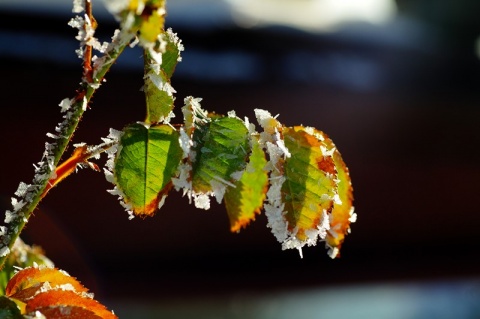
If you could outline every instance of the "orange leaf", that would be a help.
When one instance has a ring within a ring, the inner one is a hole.
[[[79,293],[85,292],[89,291],[84,286],[73,277],[70,276],[64,272],[54,268],[29,267],[20,271],[10,279],[7,285],[5,294],[9,297],[24,301],[32,296],[43,287],[44,283],[48,282],[50,288],[52,289],[65,287],[65,285]]]
[[[65,307],[65,309],[82,308],[91,312],[95,315],[103,319],[117,319],[119,318],[97,301],[88,297],[80,295],[72,291],[54,290],[47,291],[37,294],[33,299],[29,300],[26,306],[26,313],[37,311],[37,310],[41,312],[41,309],[48,307],[62,306],[59,308]],[[72,318],[67,315],[59,318]],[[98,318],[96,317],[85,317],[88,318]]]
[[[47,307],[36,308],[38,309],[28,314],[34,317],[36,311],[38,311],[48,319],[66,319],[64,318],[73,319],[101,319],[103,318],[97,315],[93,312],[87,309],[75,306],[45,306]]]
[[[338,178],[339,182],[338,189],[338,194],[341,202],[335,202],[331,215],[330,229],[327,233],[326,241],[328,245],[333,248],[333,257],[338,257],[341,246],[345,238],[346,234],[350,232],[350,224],[356,220],[356,216],[354,212],[353,201],[353,190],[349,173],[349,171],[339,152],[335,151],[333,155],[333,159],[338,172]]]

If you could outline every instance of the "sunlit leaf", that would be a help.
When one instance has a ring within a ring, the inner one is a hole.
[[[338,150],[335,148],[335,152],[333,154],[333,159],[337,170],[338,186],[338,192],[339,200],[335,201],[331,216],[330,229],[327,233],[326,241],[328,246],[332,248],[331,256],[335,257],[339,255],[339,251],[346,235],[350,230],[350,223],[355,221],[356,217],[353,206],[353,190],[349,173],[349,171]],[[332,141],[328,139],[325,141],[333,148],[335,147]]]
[[[165,51],[162,55],[162,60],[161,69],[164,74],[169,81],[171,78],[179,61],[181,61],[181,51],[183,51],[183,46],[180,39],[178,37],[171,29],[167,29],[165,33],[165,38],[166,44]]]
[[[264,151],[259,145],[257,136],[251,136],[252,146],[252,152],[245,170],[240,180],[234,183],[234,187],[227,188],[224,198],[226,208],[229,218],[231,226],[231,231],[235,232],[246,226],[249,222],[255,219],[255,214],[260,213],[266,194],[268,183],[268,173],[265,168],[267,162]]]
[[[285,217],[288,222],[288,228],[290,232],[295,233],[296,238],[303,242],[309,239],[308,231],[316,230],[322,221],[324,215],[332,210],[334,199],[337,189],[336,179],[337,175],[331,152],[322,135],[316,136],[305,131],[303,127],[298,126],[291,128],[284,128],[283,133],[285,145],[292,155],[284,161],[284,175],[286,179],[282,186],[282,195],[286,212]]]
[[[39,293],[29,300],[26,306],[26,312],[28,313],[49,307],[53,308],[64,307],[65,310],[75,308],[82,308],[94,314],[96,316],[86,317],[87,319],[99,317],[103,319],[116,319],[117,317],[104,306],[97,301],[88,297],[76,293],[72,291],[56,290],[51,290]],[[69,316],[65,316],[57,318],[69,318]]]
[[[124,201],[131,206],[134,213],[138,215],[152,215],[157,208],[163,201],[170,188],[172,175],[174,175],[182,157],[182,151],[179,142],[179,133],[169,125],[163,125],[148,127],[142,124],[133,124],[126,127],[120,140],[120,147],[115,161],[114,178],[117,186],[124,194]]]
[[[71,319],[80,318],[91,319],[100,318],[109,319],[118,318],[101,304],[93,300],[87,289],[74,278],[62,271],[57,269],[42,267],[29,267],[18,272],[10,281],[7,286],[6,295],[13,302],[18,303],[20,312],[28,314],[38,311],[48,318],[67,318]],[[2,299],[1,302],[7,305],[8,300]]]
[[[6,296],[14,298],[25,302],[43,288],[46,288],[42,285],[48,281],[48,288],[67,287],[80,293],[89,291],[73,277],[70,276],[64,272],[54,268],[40,267],[29,267],[20,271],[14,276],[11,279],[7,285],[6,290]]]
[[[231,117],[220,117],[214,119],[206,124],[197,128],[194,133],[193,140],[195,145],[194,150],[196,154],[195,160],[193,164],[192,183],[194,192],[200,192],[221,191],[221,189],[232,185],[237,179],[234,173],[243,171],[246,165],[246,159],[250,151],[250,146],[248,140],[248,131],[243,121],[237,118]]]
[[[145,94],[147,111],[146,120],[147,123],[157,123],[169,118],[174,105],[173,89],[170,84],[164,73],[161,70],[157,75],[149,66],[145,66],[146,73],[144,79],[145,83],[143,89]],[[149,52],[145,51],[145,58],[148,59]]]
[[[170,84],[170,79],[178,62],[181,60],[180,53],[184,48],[177,36],[169,28],[164,34],[165,48],[162,54],[160,65],[153,59],[149,50],[144,50],[145,71],[144,82],[144,90],[146,98],[147,114],[146,123],[157,123],[166,120],[168,121],[173,114],[172,112],[174,100],[174,95],[175,91]]]

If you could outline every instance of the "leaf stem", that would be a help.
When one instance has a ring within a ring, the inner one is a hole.
[[[113,142],[103,143],[94,147],[90,146],[84,145],[76,147],[71,157],[66,160],[60,165],[56,167],[54,176],[50,178],[45,189],[44,190],[41,197],[45,197],[49,190],[56,186],[56,185],[62,181],[72,173],[77,170],[78,166],[88,166],[96,171],[100,170],[97,165],[93,163],[88,161],[90,158],[95,157],[106,151],[113,146],[117,142]]]

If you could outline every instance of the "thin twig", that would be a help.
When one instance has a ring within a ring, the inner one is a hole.
[[[32,213],[36,208],[43,197],[46,189],[49,187],[49,181],[54,174],[54,171],[66,149],[93,95],[100,85],[105,75],[121,53],[135,35],[135,31],[129,30],[130,32],[118,35],[113,37],[111,45],[103,57],[105,62],[92,68],[90,63],[91,59],[91,47],[86,45],[85,54],[83,58],[84,62],[84,74],[89,76],[84,77],[80,87],[77,91],[76,95],[72,100],[71,106],[64,116],[64,120],[57,126],[55,130],[58,134],[48,134],[55,139],[54,143],[46,143],[44,153],[41,160],[35,170],[35,175],[31,184],[20,183],[15,195],[19,198],[13,197],[12,202],[13,210],[5,212],[5,222],[6,226],[0,226],[0,268],[2,268],[9,254],[14,243],[28,221]],[[92,19],[90,1],[87,0],[86,3]],[[91,70],[86,70],[89,66]]]
[[[83,164],[85,164],[95,170],[100,171],[97,165],[87,160],[95,158],[113,146],[116,142],[108,142],[96,146],[92,146],[82,145],[75,148],[71,157],[66,160],[55,169],[54,177],[50,178],[41,196],[42,198],[54,187],[75,171],[77,170],[77,168]]]

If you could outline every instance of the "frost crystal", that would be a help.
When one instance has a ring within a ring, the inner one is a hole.
[[[121,151],[122,146],[118,143],[122,135],[122,132],[114,129],[110,129],[109,134],[106,138],[101,139],[106,143],[117,143],[109,148],[106,152],[108,156],[108,159],[105,165],[104,172],[106,180],[111,183],[115,184],[114,174],[115,162],[115,157],[116,153]],[[115,186],[113,189],[107,190],[110,194],[118,196],[118,199],[123,208],[124,207],[128,214],[130,220],[134,218],[134,213],[133,213],[131,204],[124,201],[125,196],[123,192]]]
[[[0,248],[0,257],[4,257],[8,255],[10,253],[10,249],[6,246],[4,246]]]
[[[212,190],[218,204],[219,203],[220,204],[222,202],[224,194],[225,194],[227,186],[221,181],[213,180],[211,180],[210,183]],[[229,184],[234,186],[233,184],[229,183]]]
[[[284,205],[281,198],[281,189],[286,177],[280,176],[275,172],[271,172],[270,187],[267,193],[267,202],[264,206],[266,216],[268,221],[267,226],[271,229],[273,234],[279,242],[283,242],[287,239],[288,235],[288,224],[285,218]]]
[[[167,95],[172,96],[174,96],[172,95],[177,92],[175,90],[170,84],[170,83],[163,81],[162,77],[157,74],[153,73],[154,74],[150,73],[148,76],[150,80],[158,89],[163,91],[167,93]]]
[[[193,195],[195,207],[201,209],[209,210],[210,206],[210,199],[208,194],[198,194],[194,193]]]
[[[163,206],[167,197],[167,195],[163,195],[160,200],[158,204],[158,209],[161,209]]]
[[[79,13],[85,10],[84,4],[85,6],[85,0],[73,0],[73,7],[72,12],[75,13]]]
[[[354,211],[354,207],[351,207],[349,214],[350,218],[349,216],[349,222],[353,223],[356,222],[357,218],[357,214]]]
[[[179,54],[177,60],[178,62],[182,61],[182,57],[180,56],[180,52],[184,51],[184,47],[177,35],[177,33],[173,33],[172,29],[170,28],[168,28],[166,32],[166,36],[168,37],[170,42],[174,43],[177,48],[179,52]]]
[[[66,98],[62,100],[59,105],[61,107],[61,111],[62,113],[68,111],[70,108],[72,104],[72,100],[68,98]]]
[[[279,127],[281,126],[276,119],[277,116],[273,117],[272,116],[268,111],[260,109],[255,109],[254,111],[258,122],[267,134],[274,134],[275,130]]]
[[[104,2],[107,9],[112,13],[116,15],[117,14],[128,7],[130,0],[106,0],[102,1]]]
[[[336,247],[330,247],[329,251],[328,252],[329,257],[333,259],[337,257],[339,252],[339,249]]]
[[[196,124],[204,124],[209,122],[210,120],[208,117],[208,112],[202,109],[200,103],[203,100],[200,98],[194,98],[191,96],[187,96],[184,100],[185,105],[182,108],[182,112],[184,116],[185,126],[186,131],[190,134],[193,130]]]
[[[18,186],[17,190],[14,194],[19,197],[21,197],[25,196],[25,195],[28,190],[30,186],[30,185],[27,184],[23,182],[20,182],[19,186]]]
[[[182,127],[181,129],[180,127],[180,133],[179,142],[183,152],[183,157],[184,159],[188,157],[190,152],[190,149],[193,144],[192,140],[190,138]]]

